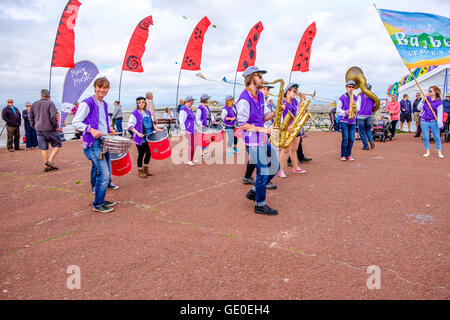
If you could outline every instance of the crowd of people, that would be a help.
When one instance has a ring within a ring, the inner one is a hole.
[[[188,165],[193,166],[200,162],[193,157],[197,146],[196,131],[212,127],[222,120],[227,136],[226,155],[230,157],[240,152],[237,147],[236,127],[242,132],[242,139],[249,157],[242,183],[252,186],[245,196],[255,204],[254,212],[259,214],[276,215],[277,211],[266,204],[266,190],[278,188],[271,180],[277,175],[281,178],[287,178],[287,166],[291,167],[294,174],[307,173],[299,164],[312,161],[303,154],[302,139],[304,133],[295,131],[291,144],[278,150],[271,144],[271,134],[280,135],[280,127],[273,124],[277,111],[269,97],[271,86],[264,82],[263,75],[267,72],[252,65],[243,72],[245,87],[236,102],[233,96],[227,96],[219,120],[212,113],[208,105],[210,97],[207,93],[200,96],[200,103],[194,115],[193,107],[195,99],[190,95],[181,101],[175,117],[169,107],[164,112],[164,125],[170,129],[170,124],[176,119],[188,148]],[[74,116],[71,124],[82,138],[84,155],[91,163],[91,187],[94,194],[93,211],[105,213],[113,211],[114,202],[105,200],[107,188],[115,189],[119,188],[111,180],[111,154],[103,149],[103,136],[130,133],[138,152],[137,163],[139,177],[146,178],[151,175],[149,168],[151,154],[147,138],[150,133],[164,131],[158,125],[151,91],[136,100],[136,107],[129,117],[127,129],[123,127],[123,113],[119,101],[114,101],[114,111],[110,119],[108,112],[108,104],[105,100],[110,87],[109,80],[102,76],[94,81],[94,94],[76,105],[71,112]],[[20,126],[23,117],[26,135],[26,147],[31,150],[38,147],[41,153],[45,171],[57,170],[55,159],[62,146],[60,116],[48,90],[42,89],[41,99],[31,104],[27,102],[22,113],[14,104],[14,99],[7,99],[7,105],[2,111],[2,117],[6,124],[8,138],[7,147],[10,152],[20,149]],[[433,135],[439,158],[443,158],[440,131],[450,121],[444,118],[450,111],[450,93],[442,103],[439,87],[431,86],[424,100],[418,93],[413,105],[405,94],[400,102],[394,94],[387,104],[386,111],[391,117],[391,136],[394,137],[397,122],[407,123],[409,132],[412,112],[418,128],[422,132],[425,151],[424,157],[430,157],[430,130]],[[351,80],[345,84],[345,93],[340,96],[335,111],[339,118],[339,128],[342,134],[340,161],[355,161],[351,155],[357,126],[364,150],[374,149],[375,145],[371,131],[371,121],[376,101],[363,93],[358,96],[354,95],[355,82]],[[285,87],[281,108],[281,120],[288,115],[295,117],[305,99],[297,83],[290,83]],[[201,158],[211,157],[210,147],[202,145]],[[256,169],[256,178],[251,177]],[[288,127],[290,134],[293,127]],[[371,90],[370,84],[366,87]]]

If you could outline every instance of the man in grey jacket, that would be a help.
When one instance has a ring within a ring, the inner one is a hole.
[[[34,102],[31,106],[29,117],[30,124],[37,131],[38,146],[41,151],[42,158],[45,167],[44,171],[46,172],[58,169],[54,163],[54,160],[59,151],[62,146],[61,138],[59,128],[59,115],[56,106],[50,99],[50,92],[46,89],[41,89],[41,100]],[[53,147],[50,156],[48,155],[49,144]]]
[[[122,108],[120,104],[120,101],[115,101],[114,104],[114,111],[111,117],[111,119],[114,123],[115,122],[116,130],[122,137],[123,128],[122,130],[123,114]]]

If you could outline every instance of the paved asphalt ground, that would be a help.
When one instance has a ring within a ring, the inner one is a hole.
[[[65,143],[56,163],[61,169],[44,174],[38,151],[8,152],[0,149],[0,299],[450,299],[449,255],[450,149],[448,144],[443,144],[444,159],[438,159],[433,143],[431,158],[423,159],[423,143],[411,134],[398,134],[391,142],[377,143],[374,150],[362,151],[360,141],[354,142],[354,162],[339,162],[340,134],[314,132],[304,140],[305,153],[314,160],[302,167],[308,171],[305,175],[294,175],[289,170],[287,179],[274,178],[279,189],[268,192],[268,204],[281,212],[277,217],[253,214],[253,204],[243,196],[249,188],[241,183],[245,165],[175,165],[169,160],[151,162],[152,178],[139,179],[135,169],[126,176],[112,178],[121,189],[107,192],[107,199],[117,201],[116,210],[109,214],[94,213],[91,206],[92,198],[89,181],[90,164],[84,156],[79,141]],[[66,285],[69,276],[66,272],[70,265],[80,266],[81,289],[69,290]],[[380,267],[380,289],[367,289],[368,266]],[[134,167],[137,153],[133,145],[131,152]]]

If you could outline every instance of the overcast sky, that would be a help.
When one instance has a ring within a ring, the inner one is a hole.
[[[122,105],[133,105],[136,97],[152,90],[157,105],[174,104],[180,64],[175,64],[182,60],[187,42],[196,23],[206,15],[217,28],[209,28],[204,39],[201,73],[210,79],[220,80],[224,77],[233,80],[242,45],[249,31],[258,21],[262,21],[264,27],[257,49],[256,66],[267,70],[266,80],[272,80],[282,77],[287,81],[295,52],[304,30],[314,20],[317,25],[317,34],[313,43],[309,73],[295,72],[292,81],[299,83],[302,91],[311,92],[315,89],[319,96],[335,99],[343,92],[345,73],[353,64],[362,68],[375,93],[381,98],[385,98],[387,87],[408,72],[390,39],[373,5],[382,8],[403,11],[424,12],[449,16],[450,10],[450,1],[446,0],[376,0],[360,0],[354,1],[322,0],[311,1],[301,0],[214,0],[80,0],[81,4],[75,30],[75,61],[89,60],[95,63],[100,71],[100,75],[107,75],[112,85],[107,101],[118,99],[118,88],[121,68],[129,39],[138,22],[148,15],[152,15],[154,23],[150,28],[146,49],[143,59],[144,73],[124,72],[122,86]],[[49,68],[57,26],[67,0],[0,0],[0,106],[6,105],[6,98],[14,97],[16,106],[22,109],[25,101],[33,101],[38,99],[40,89],[48,87]],[[228,94],[232,94],[233,86],[222,82],[209,82],[196,77],[196,71],[182,71],[179,97],[192,95],[198,99],[201,94],[206,92],[220,102]],[[62,96],[63,83],[67,68],[54,68],[52,80],[52,99],[60,106]],[[86,97],[93,92],[91,86],[82,97]],[[242,82],[242,76],[238,73],[238,81]],[[236,91],[240,92],[243,88],[238,86]]]

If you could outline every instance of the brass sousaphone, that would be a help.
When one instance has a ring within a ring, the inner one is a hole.
[[[373,111],[375,113],[380,107],[380,102],[377,96],[371,91],[367,87],[367,81],[361,68],[356,66],[352,66],[354,67],[349,68],[345,76],[345,81],[347,82],[351,80],[355,81],[355,89],[361,88],[361,91],[358,96],[362,93],[371,98],[375,103]],[[353,94],[350,98],[350,112],[348,118],[353,119],[356,115],[356,108],[353,104]]]

